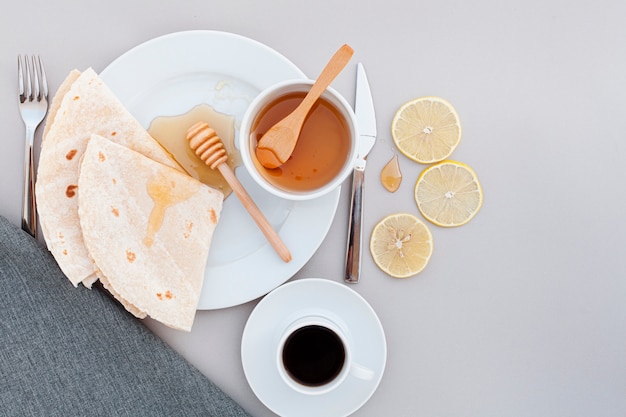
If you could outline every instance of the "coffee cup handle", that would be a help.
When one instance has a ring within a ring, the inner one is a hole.
[[[372,380],[375,374],[374,371],[362,365],[353,362],[350,367],[349,374],[359,379],[364,380]]]

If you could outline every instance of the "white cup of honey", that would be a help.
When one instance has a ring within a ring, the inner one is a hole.
[[[327,88],[311,109],[303,125],[297,144],[290,158],[278,168],[270,169],[263,167],[256,157],[256,147],[263,134],[297,107],[315,81],[298,79],[281,82],[270,87],[260,93],[250,104],[243,117],[237,142],[243,164],[255,182],[270,193],[286,199],[301,200],[317,198],[339,187],[352,172],[358,151],[358,130],[353,109],[343,97],[331,87]]]

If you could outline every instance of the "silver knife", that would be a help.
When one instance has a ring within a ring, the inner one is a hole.
[[[363,212],[362,202],[363,198],[364,174],[366,163],[366,158],[374,145],[377,132],[374,108],[369,85],[363,65],[359,62],[357,70],[357,79],[355,105],[355,113],[359,131],[359,150],[352,177],[351,205],[346,258],[346,267],[344,281],[348,283],[358,283],[360,278],[362,236]]]

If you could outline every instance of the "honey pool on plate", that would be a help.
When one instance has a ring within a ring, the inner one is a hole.
[[[314,105],[305,120],[296,146],[290,158],[280,167],[273,169],[266,169],[253,157],[254,162],[260,174],[269,182],[282,189],[290,191],[310,191],[319,188],[327,183],[338,174],[346,162],[349,154],[351,142],[350,130],[348,125],[334,105],[321,97]],[[252,124],[251,135],[255,144],[260,140],[264,133],[276,123],[293,111],[305,96],[305,92],[293,92],[282,96],[271,102],[259,115]]]
[[[234,117],[217,112],[207,104],[200,104],[184,114],[173,116],[161,116],[154,119],[148,129],[149,134],[158,141],[191,176],[208,185],[218,189],[224,193],[225,198],[233,191],[218,170],[213,170],[205,164],[194,152],[187,143],[186,134],[187,129],[199,121],[204,121],[216,131],[217,135],[221,138],[229,157],[227,163],[233,170],[241,164],[240,154],[234,146],[235,132]]]

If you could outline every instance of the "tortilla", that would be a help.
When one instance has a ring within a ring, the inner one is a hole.
[[[105,285],[110,287],[114,295],[121,295],[136,312],[144,313],[172,328],[189,331],[192,326],[202,286],[211,240],[222,209],[223,195],[220,191],[207,186],[189,176],[97,135],[92,135],[84,153],[78,180],[78,213],[84,242],[89,253],[106,279]]]
[[[81,74],[74,69],[64,81],[53,99],[42,142],[36,186],[37,207],[43,235],[48,247],[62,270],[75,287],[81,281],[88,286],[97,279],[97,270],[84,244],[78,217],[78,177],[80,161],[91,134],[98,134],[120,144],[128,147],[158,162],[182,171],[180,167],[174,160],[125,108],[93,70],[89,68]]]
[[[62,83],[59,87],[50,104],[47,115],[43,133],[42,135],[42,139],[47,137],[49,130],[52,125],[60,107],[64,96],[68,92],[72,85],[80,75],[80,71],[74,69],[70,73]]]

